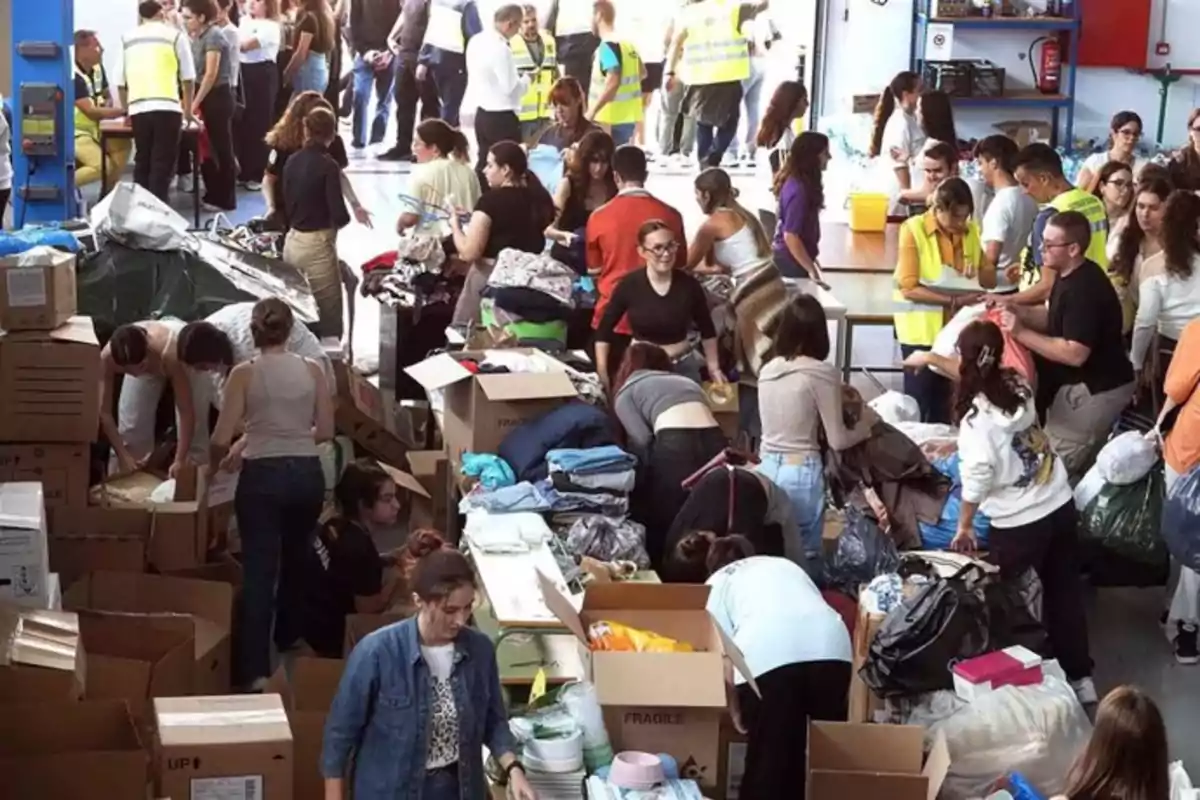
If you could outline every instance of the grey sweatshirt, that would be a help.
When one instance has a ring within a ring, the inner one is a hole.
[[[762,427],[761,453],[770,454],[816,454],[820,452],[819,432],[823,426],[827,444],[836,451],[845,450],[867,439],[877,416],[864,406],[864,415],[855,428],[847,428],[844,423],[841,377],[837,367],[805,356],[789,360],[776,357],[762,367],[758,379],[759,404]]]
[[[627,433],[629,448],[636,454],[642,455],[653,438],[655,422],[660,415],[671,408],[689,402],[707,403],[707,399],[701,386],[690,378],[673,373],[651,370],[637,370],[631,374],[619,390],[613,404],[614,412]]]

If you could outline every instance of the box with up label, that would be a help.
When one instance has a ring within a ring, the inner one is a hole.
[[[39,246],[19,254],[0,257],[0,329],[8,331],[35,330],[53,330],[66,322],[76,314],[76,256],[50,247]]]
[[[46,518],[41,484],[33,482],[0,483],[0,599],[31,608],[46,609],[49,603],[49,565],[47,547]]]
[[[281,697],[277,694],[157,698],[153,701],[157,735],[155,754],[157,762],[156,787],[159,796],[189,800],[293,800],[293,739]]]

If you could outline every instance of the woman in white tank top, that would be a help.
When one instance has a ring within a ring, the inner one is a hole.
[[[728,174],[720,168],[709,168],[699,173],[694,184],[696,199],[701,208],[708,216],[690,243],[686,268],[698,275],[726,274],[732,277],[735,289],[742,285],[749,276],[771,263],[771,243],[759,221],[737,201],[738,192],[732,185]]]
[[[270,660],[272,627],[277,650],[285,653],[300,639],[302,630],[297,616],[303,599],[298,584],[323,506],[325,485],[317,444],[334,436],[334,407],[324,370],[318,363],[285,350],[294,322],[290,307],[275,297],[256,302],[249,322],[253,340],[261,354],[232,368],[226,385],[224,402],[212,439],[211,462],[224,471],[240,471],[235,497],[235,512],[242,541],[245,581],[239,604],[241,627],[235,649],[234,682],[239,687],[259,690],[273,672]],[[244,428],[244,435],[235,443],[237,429]]]

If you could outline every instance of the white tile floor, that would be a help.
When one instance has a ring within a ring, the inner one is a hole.
[[[1174,759],[1182,759],[1195,776],[1200,777],[1200,725],[1195,710],[1200,707],[1200,667],[1185,667],[1175,664],[1169,644],[1157,622],[1163,606],[1162,590],[1106,590],[1089,593],[1090,623],[1097,681],[1101,691],[1124,682],[1134,682],[1151,691],[1162,706],[1169,728]],[[394,222],[402,206],[396,196],[403,192],[409,166],[377,162],[368,152],[353,155],[349,174],[359,197],[374,216],[373,230],[353,224],[340,235],[339,248],[343,256],[353,267],[393,246]],[[694,230],[702,216],[693,198],[689,173],[655,170],[648,188],[680,209],[690,230]],[[866,328],[856,333],[854,363],[894,363],[896,350],[888,328]],[[378,313],[373,301],[357,299],[355,343],[357,353],[364,355],[378,347]],[[751,209],[768,200],[764,179],[743,173],[734,180],[742,191],[742,199]],[[245,220],[263,212],[261,197],[241,192],[239,210],[231,216],[234,221]],[[180,196],[175,204],[181,211],[190,212],[190,199]],[[899,381],[896,377],[884,377],[884,383],[892,386]],[[863,389],[870,385],[859,378]],[[841,205],[830,203],[831,209]]]

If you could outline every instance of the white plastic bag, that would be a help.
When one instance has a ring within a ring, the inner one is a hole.
[[[122,182],[91,209],[90,222],[100,240],[112,240],[134,249],[164,251],[184,249],[191,238],[186,220],[147,189],[131,182]]]
[[[1190,777],[1180,761],[1171,762],[1169,769],[1171,800],[1196,800],[1198,793],[1193,787]]]
[[[1069,683],[1047,674],[1042,684],[1018,687],[1006,686],[979,698],[950,716],[927,724],[927,737],[944,732],[951,757],[951,765],[939,797],[943,800],[963,800],[985,796],[996,780],[1009,773],[1019,772],[1047,798],[1059,794],[1065,787],[1065,779],[1078,754],[1087,746],[1093,727]],[[909,719],[910,723],[920,724],[919,720]]]
[[[1078,511],[1083,512],[1100,493],[1107,484],[1098,464],[1094,464],[1076,486],[1074,490],[1074,502]]]
[[[963,330],[971,323],[982,317],[987,311],[986,303],[978,303],[973,305],[961,308],[946,324],[937,335],[931,350],[934,354],[949,358],[955,358],[957,354],[957,341]]]
[[[1155,443],[1136,431],[1128,431],[1109,440],[1101,450],[1096,459],[1096,466],[1104,480],[1115,485],[1131,485],[1143,479],[1158,462],[1159,454]]]
[[[920,409],[916,399],[897,391],[889,390],[867,403],[885,423],[895,426],[901,423],[907,423],[920,422]]]

